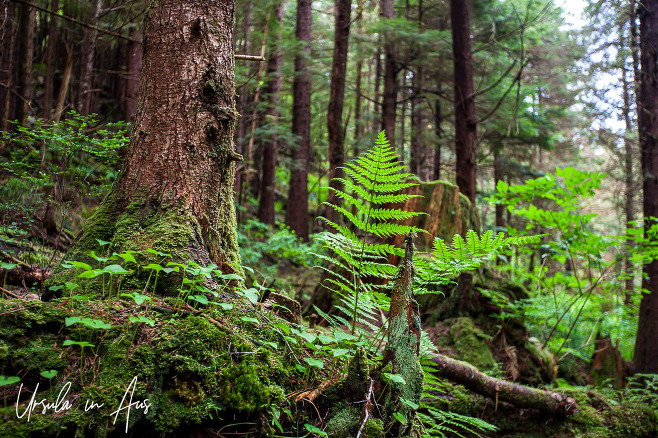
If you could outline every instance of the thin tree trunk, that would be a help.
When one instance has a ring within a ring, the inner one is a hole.
[[[13,85],[12,79],[13,63],[13,49],[15,9],[15,4],[7,0],[3,0],[1,6],[0,15],[2,19],[0,30],[0,131],[4,131],[8,129],[8,121],[10,117],[10,104],[11,88]]]
[[[504,169],[502,168],[502,164],[500,154],[500,148],[493,146],[493,152],[494,188],[498,183],[498,182],[503,180],[504,176]],[[495,226],[500,230],[506,226],[504,212],[505,214],[505,206],[501,204],[497,204],[495,207]]]
[[[238,95],[237,104],[237,109],[240,115],[236,128],[235,141],[236,151],[241,154],[245,154],[245,141],[247,130],[248,119],[246,115],[248,111],[249,101],[248,85],[249,81],[241,85],[243,86],[236,90]],[[252,15],[252,6],[251,2],[246,2],[244,8],[242,21],[243,37],[243,45],[240,51],[245,54],[251,54],[251,37]],[[238,197],[242,190],[242,184],[243,180],[242,176],[243,172],[237,170],[235,178],[235,191]],[[259,65],[251,67],[256,71],[259,67]]]
[[[35,14],[35,9],[24,4],[19,4],[18,7],[19,18],[15,54],[15,64],[14,68],[15,74],[16,93],[15,100],[14,113],[12,118],[23,124],[29,112],[32,90],[32,70],[34,46]]]
[[[73,63],[72,54],[72,50],[69,50],[64,70],[62,76],[62,80],[59,91],[56,106],[55,111],[53,115],[53,119],[54,123],[59,123],[63,112],[66,99],[69,89],[72,70]]]
[[[441,176],[441,146],[440,142],[443,134],[442,123],[443,120],[442,115],[442,110],[440,98],[437,97],[435,104],[434,118],[434,122],[435,134],[437,138],[437,142],[434,157],[433,163],[433,167],[432,180],[439,180]]]
[[[286,213],[286,222],[299,238],[305,241],[309,240],[308,213],[308,176],[310,136],[310,114],[311,92],[310,62],[311,56],[312,18],[312,0],[297,0],[297,14],[296,37],[303,45],[302,51],[295,56],[295,77],[293,83],[293,98],[292,131],[297,140],[296,145],[292,153],[292,165]]]
[[[57,18],[51,15],[49,18],[48,29],[48,40],[45,59],[46,69],[44,80],[44,84],[43,107],[42,111],[44,119],[49,120],[51,119],[52,102],[53,94],[53,78],[55,71],[55,61],[54,57],[57,40]],[[59,0],[51,0],[51,10],[56,12],[59,8]]]
[[[110,241],[109,251],[153,249],[172,254],[175,261],[187,262],[191,260],[205,267],[214,262],[223,272],[242,273],[237,243],[235,213],[233,199],[234,161],[242,159],[234,152],[233,133],[237,116],[234,98],[234,55],[232,41],[234,2],[209,0],[152,0],[144,28],[144,60],[137,112],[124,165],[113,187],[93,216],[86,222],[84,232],[67,254],[69,260],[89,260],[87,254],[92,249],[98,249],[97,238]],[[58,283],[75,274],[62,268],[52,281]],[[163,283],[161,293],[176,293],[173,285]]]
[[[84,39],[82,45],[83,49],[82,64],[80,87],[77,105],[78,112],[83,115],[88,115],[90,112],[93,83],[94,54],[96,46],[97,34],[99,33],[94,29],[86,29]],[[97,26],[101,14],[102,0],[94,0],[93,7],[93,12],[90,25]]]
[[[422,91],[423,82],[422,67],[419,66],[413,77],[413,92],[415,96],[412,100],[412,116],[411,120],[412,130],[412,136],[410,150],[410,169],[412,173],[420,177],[421,175],[421,155],[423,150],[422,139],[422,118],[423,120],[421,89]]]
[[[342,116],[344,103],[346,70],[349,44],[351,5],[351,0],[335,0],[335,26],[333,59],[332,64],[330,93],[327,117],[327,127],[329,147],[329,169],[330,187],[336,189],[342,188],[341,184],[333,179],[342,177],[342,171],[338,168],[344,164],[344,141]],[[328,203],[337,204],[341,201],[336,197],[333,190],[329,190]],[[327,216],[331,221],[334,217],[334,209],[328,209]]]
[[[451,26],[453,39],[455,114],[456,181],[461,192],[474,204],[476,192],[476,159],[475,154],[477,121],[475,111],[470,35],[469,8],[469,2],[462,0],[450,0],[450,6]]]
[[[638,115],[643,183],[643,209],[645,232],[645,237],[649,238],[649,229],[657,224],[654,218],[658,217],[658,80],[656,67],[658,63],[658,0],[645,0],[639,5],[641,57],[641,69],[640,92],[638,102]],[[658,304],[658,259],[645,264],[642,287],[648,291],[642,296],[635,349],[635,371],[639,373],[658,373]]]
[[[391,145],[395,148],[395,135],[396,109],[398,89],[397,74],[397,66],[394,55],[395,44],[390,35],[384,35],[385,40],[384,45],[384,53],[385,57],[384,66],[384,86],[383,97],[382,120],[382,127]],[[380,7],[381,16],[386,19],[392,19],[395,17],[394,4],[394,0],[380,0]]]
[[[373,131],[375,132],[379,129],[383,129],[382,120],[380,98],[381,100],[380,92],[382,72],[382,65],[381,60],[382,52],[381,47],[378,47],[376,54],[375,69],[374,97],[373,109],[373,113],[380,117],[373,117]]]
[[[280,48],[281,40],[281,30],[284,13],[284,1],[280,0],[276,13],[276,32],[277,36],[273,43],[267,66],[268,87],[265,95],[268,101],[267,120],[274,125],[272,133],[262,146],[262,175],[260,189],[260,197],[257,217],[263,223],[274,225],[275,221],[275,210],[274,206],[275,190],[275,172],[277,140],[276,130],[279,114],[278,109],[281,84],[281,69],[282,53]]]
[[[622,79],[623,115],[625,124],[624,143],[625,165],[625,226],[628,230],[631,226],[631,222],[635,221],[634,202],[634,185],[633,162],[634,153],[633,148],[633,142],[630,137],[633,128],[630,113],[631,109],[630,98],[631,86],[627,78],[626,63],[622,61],[621,70]],[[626,295],[625,296],[625,304],[629,306],[634,290],[634,267],[629,253],[624,262],[624,272],[626,277],[625,284]],[[626,38],[624,30],[624,24],[623,20],[619,25],[619,33],[621,53],[626,53]]]

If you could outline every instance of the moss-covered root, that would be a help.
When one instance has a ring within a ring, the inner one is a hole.
[[[572,415],[576,410],[576,403],[574,399],[558,393],[527,387],[491,377],[481,372],[470,364],[449,358],[449,357],[438,355],[433,358],[439,376],[463,385],[468,389],[482,395],[494,398],[501,401],[510,403],[518,407],[537,409],[551,415]]]
[[[393,418],[393,414],[402,415],[406,421],[401,422],[396,419],[389,432],[389,436],[402,436],[408,433],[413,424],[413,419],[415,412],[411,405],[420,403],[423,386],[423,373],[419,358],[419,351],[421,332],[421,328],[418,305],[413,298],[413,278],[416,272],[413,262],[413,249],[412,234],[407,236],[405,257],[401,260],[395,280],[395,284],[391,299],[388,341],[385,354],[385,362],[391,364],[392,373],[400,376],[404,380],[394,379],[387,383],[392,387],[385,408],[387,418]]]

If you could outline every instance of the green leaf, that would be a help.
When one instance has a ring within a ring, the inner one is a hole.
[[[17,264],[12,263],[0,262],[0,268],[7,270],[11,270],[18,266]]]
[[[234,307],[234,305],[230,303],[220,302],[210,302],[210,304],[216,305],[222,308],[222,310],[229,311],[233,309]]]
[[[413,402],[402,397],[399,397],[399,400],[404,404],[411,408],[413,410],[418,410],[419,406],[419,405]]]
[[[105,246],[111,244],[111,242],[100,239],[96,239],[96,240],[102,248],[102,246]]]
[[[92,267],[88,264],[82,262],[72,261],[68,261],[68,260],[64,262],[63,261],[62,266],[68,269],[68,268],[72,267],[78,269],[88,270],[92,270]]]
[[[304,358],[304,360],[308,365],[319,369],[323,369],[324,365],[322,360],[320,359],[308,358]]]
[[[125,269],[121,266],[117,264],[113,264],[111,265],[105,266],[102,270],[103,273],[120,274],[125,274],[133,271],[130,271]]]
[[[328,434],[317,427],[311,424],[306,423],[305,425],[304,425],[307,431],[311,433],[315,433],[320,435],[324,437],[328,437]]]
[[[252,317],[248,317],[244,316],[240,318],[242,321],[250,323],[259,324],[259,323],[258,319]]]
[[[406,384],[405,380],[404,379],[401,375],[397,374],[385,373],[383,373],[384,378],[385,378],[390,381],[401,384]]]
[[[20,382],[20,377],[16,376],[11,376],[7,377],[0,375],[0,386],[5,386],[13,384]]]
[[[207,305],[209,302],[209,300],[203,295],[192,295],[194,296],[189,296],[188,299],[191,300],[195,301],[203,305]]]
[[[112,328],[112,325],[101,320],[83,317],[79,317],[69,317],[65,318],[65,325],[68,327],[75,324],[80,323],[87,327],[94,329],[108,329]]]
[[[406,418],[400,413],[398,412],[394,412],[393,415],[393,417],[401,423],[404,424],[408,423],[407,422]]]
[[[81,348],[88,347],[95,347],[95,345],[85,341],[75,341],[68,339],[63,342],[63,346],[67,346],[76,345],[80,346]]]
[[[50,370],[46,371],[41,371],[40,374],[43,377],[47,379],[50,379],[56,376],[58,372],[56,371],[58,370]]]
[[[145,323],[151,326],[155,326],[155,320],[149,318],[143,315],[138,315],[140,316],[131,316],[129,317],[129,321],[133,323]]]

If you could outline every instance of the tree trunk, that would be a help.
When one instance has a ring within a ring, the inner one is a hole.
[[[275,190],[275,170],[277,142],[276,126],[278,122],[279,114],[278,109],[281,84],[281,69],[282,53],[280,48],[281,42],[281,29],[283,21],[284,7],[283,0],[279,1],[276,12],[275,37],[272,44],[267,64],[267,71],[266,76],[268,83],[265,95],[268,103],[266,120],[274,125],[271,129],[273,133],[269,135],[262,147],[262,173],[259,205],[257,217],[261,222],[271,225],[275,224],[275,210],[274,206]]]
[[[442,110],[440,98],[437,97],[435,104],[434,119],[434,124],[435,134],[437,138],[436,148],[433,163],[433,169],[432,180],[439,180],[441,176],[441,144],[440,142],[443,134],[442,123],[443,119],[442,114]]]
[[[139,103],[124,165],[112,189],[93,216],[87,222],[84,230],[65,258],[69,260],[88,260],[87,252],[98,247],[97,239],[111,241],[110,251],[153,249],[172,254],[174,260],[184,262],[191,260],[205,266],[214,263],[224,272],[241,272],[233,198],[234,162],[243,158],[234,153],[233,134],[237,114],[235,110],[232,34],[234,4],[233,0],[152,0],[145,22],[144,39],[144,60],[139,95]],[[61,270],[53,282],[61,282],[75,273]]]
[[[309,238],[308,213],[308,166],[310,139],[310,114],[311,92],[310,62],[311,56],[312,19],[312,0],[297,0],[297,15],[296,36],[299,41],[303,43],[303,50],[295,56],[295,77],[293,83],[293,99],[292,132],[298,141],[292,153],[292,165],[286,213],[286,223],[296,234],[300,238],[307,242]]]
[[[332,179],[342,177],[342,171],[338,168],[344,164],[344,141],[342,116],[344,103],[345,81],[349,43],[351,0],[335,0],[335,23],[334,46],[331,76],[331,83],[327,119],[327,124],[329,148],[329,169],[330,187],[340,189],[342,185]],[[341,200],[335,196],[333,190],[329,190],[327,202],[337,205]],[[328,209],[327,216],[331,221],[334,217],[334,209]]]
[[[2,23],[0,29],[0,131],[4,131],[8,129],[8,124],[10,105],[11,88],[13,85],[12,79],[13,63],[13,45],[15,10],[15,4],[7,0],[3,0],[1,6],[0,15],[2,18]]]
[[[62,76],[62,80],[58,94],[58,96],[55,111],[53,115],[53,123],[59,123],[63,112],[66,98],[69,88],[72,70],[73,62],[72,55],[72,51],[69,49],[65,66]]]
[[[632,226],[631,223],[635,220],[634,203],[634,184],[633,161],[634,154],[633,142],[630,137],[633,127],[631,119],[631,105],[630,100],[631,86],[627,78],[626,65],[624,58],[621,65],[623,106],[622,111],[625,124],[624,142],[625,168],[625,228],[628,229]],[[626,295],[625,296],[625,304],[629,305],[634,291],[634,269],[630,254],[628,254],[624,261],[624,272],[626,277],[625,284]],[[619,25],[619,33],[621,53],[626,53],[626,38],[624,30],[624,24],[623,20]]]
[[[374,98],[373,109],[373,113],[379,114],[380,118],[374,117],[372,118],[373,122],[373,131],[375,132],[379,129],[383,129],[381,118],[380,89],[382,72],[381,53],[382,51],[378,44],[378,48],[376,53],[375,68]]]
[[[397,66],[394,56],[395,44],[390,35],[384,35],[384,52],[385,56],[384,67],[384,85],[382,115],[382,127],[392,147],[395,147],[395,135],[396,109],[398,89],[397,76]],[[381,0],[380,4],[381,16],[386,19],[392,19],[395,17],[394,4],[394,0]]]
[[[55,71],[55,61],[54,57],[57,40],[57,18],[52,15],[49,16],[48,31],[48,40],[45,58],[46,70],[44,81],[43,106],[42,111],[43,117],[46,121],[51,119],[51,115],[53,92],[53,78]],[[59,8],[59,0],[51,0],[51,11],[57,12]]]
[[[18,10],[19,18],[17,32],[17,38],[15,48],[15,63],[13,71],[15,74],[14,79],[16,95],[12,97],[15,102],[14,107],[14,112],[9,116],[23,124],[29,110],[32,91],[32,70],[34,46],[35,13],[35,9],[23,4],[18,4]]]
[[[474,204],[476,191],[476,159],[475,155],[477,122],[475,111],[470,35],[469,10],[469,0],[450,0],[450,8],[451,26],[453,41],[454,80],[455,133],[456,167],[456,182],[461,192]]]
[[[76,111],[83,115],[88,115],[90,112],[93,83],[94,54],[98,32],[93,29],[86,29],[84,39],[82,44],[83,50],[80,86]],[[92,19],[90,21],[91,26],[97,26],[101,14],[102,0],[94,0],[93,6]]]
[[[130,40],[127,45],[126,62],[126,75],[124,79],[122,105],[124,120],[128,121],[132,123],[136,114],[143,57],[142,46]],[[141,31],[136,34],[131,34],[138,39],[142,39]]]
[[[412,131],[411,135],[412,135],[410,151],[410,172],[420,177],[421,175],[421,154],[423,150],[422,139],[422,121],[423,117],[422,110],[422,101],[421,92],[423,84],[422,67],[418,66],[413,78],[413,92],[415,96],[412,101],[412,114],[411,119]]]
[[[240,88],[236,90],[238,95],[237,102],[237,110],[240,116],[237,122],[236,130],[234,139],[236,151],[241,154],[245,154],[245,149],[244,144],[247,132],[247,128],[249,120],[246,115],[249,110],[249,89],[248,87],[249,81],[245,81]],[[251,55],[251,34],[252,12],[252,6],[250,2],[246,2],[244,6],[242,22],[243,36],[243,44],[241,48],[241,52],[248,55]],[[242,171],[236,171],[235,180],[235,191],[238,198],[236,202],[239,202],[239,195],[242,190]],[[252,71],[256,72],[260,64],[252,67]]]
[[[498,183],[498,182],[503,180],[504,176],[504,169],[502,168],[502,164],[500,154],[500,149],[497,147],[493,147],[493,154],[494,188]],[[505,206],[501,204],[495,204],[495,226],[501,231],[506,227],[505,219]]]
[[[638,116],[643,182],[643,210],[645,225],[645,236],[649,237],[649,228],[656,225],[655,219],[658,215],[658,82],[656,66],[658,62],[658,0],[645,0],[639,6],[640,23],[641,69],[640,92],[638,100]],[[634,359],[636,372],[641,373],[658,373],[658,313],[658,259],[644,265],[643,288],[648,291],[641,300]]]

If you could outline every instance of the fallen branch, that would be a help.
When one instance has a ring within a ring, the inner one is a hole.
[[[462,385],[469,390],[485,396],[493,398],[497,401],[507,402],[518,407],[535,409],[551,415],[572,415],[576,410],[576,404],[574,399],[559,393],[524,386],[486,375],[470,364],[441,355],[436,355],[431,359],[436,366],[435,374],[446,379]]]
[[[39,267],[29,268],[23,268],[22,265],[10,270],[0,269],[0,281],[4,281],[6,277],[6,283],[19,286],[37,284],[42,284],[43,281],[50,277],[51,273],[50,269]]]

